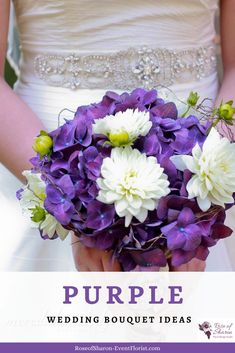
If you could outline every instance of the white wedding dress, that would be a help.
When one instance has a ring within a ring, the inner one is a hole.
[[[216,98],[218,86],[213,43],[215,35],[214,24],[214,17],[217,6],[217,0],[129,0],[96,0],[13,0],[19,32],[22,55],[19,68],[20,76],[15,88],[16,93],[31,107],[49,130],[57,127],[59,112],[65,108],[75,111],[77,106],[99,101],[107,90],[131,90],[138,86],[159,88],[159,94],[170,99],[169,91],[159,86],[167,86],[180,98],[185,98],[191,90],[197,91],[201,97]],[[1,172],[0,216],[1,222],[0,269],[14,271],[65,271],[74,270],[70,240],[43,241],[36,230],[30,229],[28,221],[23,218],[14,192],[21,186],[3,166]],[[207,262],[207,270],[232,270],[232,262],[222,241],[211,252]],[[63,112],[60,119],[72,117],[72,112]]]

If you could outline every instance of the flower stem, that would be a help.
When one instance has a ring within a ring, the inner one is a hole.
[[[165,252],[165,255],[167,259],[171,259],[172,255],[172,254],[171,250],[167,249]]]
[[[219,116],[212,124],[207,132],[207,135],[210,133],[211,129],[217,125],[219,123],[220,119]]]
[[[189,112],[191,108],[191,107],[189,104],[186,110],[182,115],[181,117],[183,118],[187,117],[186,116]]]
[[[214,127],[219,123],[220,119],[221,118],[218,118],[213,122],[212,127]]]

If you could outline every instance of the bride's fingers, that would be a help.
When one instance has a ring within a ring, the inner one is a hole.
[[[90,248],[86,247],[78,241],[73,243],[72,248],[73,246],[73,254],[75,265],[77,270],[82,272],[87,271],[104,271],[104,268],[102,264],[102,256],[103,252],[100,250]]]
[[[199,260],[195,258],[193,259],[187,263],[179,266],[173,266],[169,269],[174,272],[190,272],[188,271],[195,272],[201,272],[205,271],[205,261]]]
[[[85,255],[85,260],[84,262],[84,257],[82,257],[80,265],[78,263],[78,270],[84,272],[84,271],[93,272],[103,272],[104,270],[104,266],[103,268],[102,262],[100,258],[95,258],[89,257],[89,253],[88,255]]]
[[[116,258],[112,257],[112,252],[110,252],[93,248],[89,248],[85,246],[78,240],[77,236],[72,232],[72,247],[74,260],[77,271],[100,271],[98,272],[109,271],[107,272],[116,271],[114,272],[123,271],[119,263]]]
[[[160,268],[161,267],[155,266],[149,266],[149,267],[137,265],[133,271],[134,272],[159,272]]]
[[[90,271],[88,267],[86,266],[76,266],[77,271],[80,272],[89,272]]]
[[[122,271],[121,267],[117,259],[112,256],[112,252],[104,252],[102,258],[102,264],[105,272],[118,272]]]

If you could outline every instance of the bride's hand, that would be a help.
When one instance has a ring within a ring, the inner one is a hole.
[[[195,258],[193,259],[187,263],[176,267],[170,267],[170,271],[177,272],[186,272],[190,271],[195,272],[201,272],[205,271],[205,267],[206,265],[205,261],[199,260]]]
[[[109,252],[92,248],[89,248],[85,246],[79,241],[77,237],[73,236],[72,248],[73,250],[73,255],[76,268],[79,272],[90,271],[108,272],[113,271],[121,271],[121,267],[117,260],[112,258],[112,252]]]
[[[113,271],[115,272],[122,271],[121,267],[117,260],[112,258],[112,252],[105,251],[87,247],[82,244],[75,235],[72,235],[72,244],[73,254],[75,265],[77,270],[81,272],[87,271],[92,272],[109,272]],[[169,270],[175,272],[190,272],[188,271],[197,272],[203,272],[205,269],[205,262],[194,258],[189,263],[174,267],[169,264]],[[145,267],[137,266],[136,271],[152,271],[156,272],[159,271],[159,267]]]

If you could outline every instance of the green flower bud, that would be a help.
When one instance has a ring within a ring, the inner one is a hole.
[[[115,133],[110,133],[108,136],[109,140],[113,146],[117,147],[129,145],[130,144],[129,135],[126,131],[121,131],[123,132]]]
[[[199,96],[197,92],[195,92],[191,91],[189,95],[187,100],[187,104],[192,107],[196,106],[197,103],[200,97]]]
[[[231,106],[233,105],[233,101],[232,100],[225,103],[222,102],[219,107],[217,112],[218,112],[219,117],[225,121],[228,124],[232,125],[233,123],[233,117],[235,113],[235,107]]]
[[[31,217],[32,221],[36,222],[37,223],[42,221],[45,220],[46,214],[46,212],[42,207],[38,206],[33,207],[35,208],[29,209],[32,211],[32,215]]]
[[[46,132],[42,131],[41,131],[39,136],[35,138],[35,141],[32,147],[33,147],[34,151],[40,154],[41,157],[43,157],[47,155],[50,155],[53,145],[53,141],[52,139]]]

